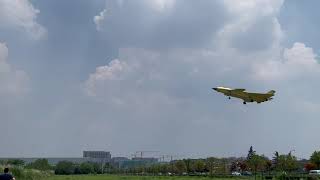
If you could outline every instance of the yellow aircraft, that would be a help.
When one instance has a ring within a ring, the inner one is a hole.
[[[243,104],[245,104],[248,102],[255,102],[259,103],[271,100],[273,99],[272,96],[274,96],[276,91],[272,90],[266,93],[256,93],[246,92],[246,90],[244,89],[234,89],[223,87],[217,87],[212,89],[218,92],[222,93],[227,96],[230,100],[232,96],[233,97],[238,98],[243,100]]]

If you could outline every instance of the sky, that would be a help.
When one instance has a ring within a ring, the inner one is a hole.
[[[293,0],[250,0],[244,1],[222,0],[213,1],[209,0],[198,1],[184,0],[59,0],[51,1],[29,0],[0,0],[0,136],[1,140],[0,157],[74,157],[81,156],[83,150],[102,150],[109,151],[116,156],[129,156],[136,151],[150,150],[179,157],[209,157],[245,156],[251,145],[257,152],[271,157],[274,152],[287,153],[291,151],[300,158],[308,158],[314,150],[319,150],[318,133],[320,111],[320,98],[317,94],[319,88],[320,66],[319,62],[320,46],[318,32],[320,26],[319,21],[318,0],[305,1]],[[224,86],[234,88],[245,88],[249,91],[264,92],[274,89],[276,93],[274,100],[259,104],[252,103],[245,105],[238,99],[229,100],[221,94],[214,92],[211,87]]]

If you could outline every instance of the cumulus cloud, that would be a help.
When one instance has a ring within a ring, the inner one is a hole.
[[[284,0],[253,0],[243,1],[223,0],[224,4],[226,4],[227,9],[229,13],[236,14],[242,16],[244,17],[242,18],[253,19],[257,17],[255,16],[267,16],[276,14],[279,12]]]
[[[27,0],[1,0],[0,3],[0,28],[13,28],[19,30],[25,31],[26,33],[30,35],[30,37],[35,39],[39,39],[45,36],[46,34],[46,29],[36,21],[37,15],[41,11],[39,10],[34,8],[32,4]]]
[[[212,39],[209,37],[213,37],[215,32],[223,25],[224,20],[228,18],[224,10],[225,9],[221,1],[199,1],[199,2],[175,0],[159,0],[155,1],[141,0],[134,1],[124,0],[120,3],[114,0],[106,0],[106,7],[99,15],[94,17],[94,21],[98,30],[109,40],[117,43],[119,47],[169,48],[172,47],[197,47],[212,44]],[[130,33],[127,32],[130,28]]]
[[[152,96],[161,94],[174,101],[185,101],[193,97],[192,93],[202,96],[200,92],[201,90],[194,86],[201,86],[204,88],[210,88],[213,84],[218,85],[220,81],[227,84],[238,84],[242,86],[254,87],[251,83],[255,73],[263,73],[259,70],[256,70],[255,65],[259,62],[265,62],[271,58],[274,58],[273,52],[267,51],[263,53],[260,52],[256,53],[245,54],[235,51],[226,52],[225,50],[215,49],[185,49],[185,48],[165,50],[155,50],[140,48],[125,48],[119,50],[119,58],[112,60],[107,66],[100,66],[96,68],[95,72],[90,75],[85,84],[87,94],[107,101],[115,97],[118,99],[126,99],[130,93],[130,98],[136,96],[136,98],[131,100],[141,101],[141,99],[148,98],[152,99]],[[154,104],[162,101],[153,101]],[[241,73],[241,80],[238,78]],[[207,87],[202,86],[207,83]]]
[[[151,2],[151,6],[157,10],[160,11],[164,11],[165,9],[169,9],[173,7],[176,1],[177,0],[155,0],[153,1],[149,1],[150,4]]]
[[[107,10],[105,9],[101,12],[100,13],[100,14],[96,16],[94,16],[94,22],[96,25],[97,30],[100,31],[102,30],[102,26],[101,28],[104,19],[105,19],[107,14]]]
[[[279,0],[271,1],[262,0],[256,1],[239,1],[225,0],[224,2],[227,10],[231,17],[230,21],[227,21],[224,27],[219,31],[217,36],[221,44],[225,47],[232,47],[244,51],[254,51],[263,50],[274,47],[278,47],[283,37],[284,36],[277,18],[280,9],[284,1],[277,1]]]
[[[0,90],[0,95],[19,95],[24,93],[28,91],[28,79],[29,79],[27,75],[24,71],[18,70],[13,69],[11,66],[7,61],[8,57],[8,49],[5,43],[0,43],[0,85],[1,83]]]
[[[312,48],[308,47],[303,43],[295,42],[292,48],[285,48],[283,54],[282,58],[273,60],[268,60],[262,63],[254,65],[254,69],[255,73],[254,74],[255,78],[265,80],[272,81],[276,81],[287,80],[297,78],[301,79],[302,78],[311,78],[315,76],[315,75],[319,76],[320,70],[320,65],[316,57],[318,56],[314,52]]]
[[[126,63],[127,62],[121,62],[117,59],[110,61],[109,65],[97,67],[95,73],[91,74],[89,78],[86,83],[86,89],[88,94],[92,96],[96,95],[96,91],[101,87],[99,86],[103,86],[104,82],[110,80],[120,80],[124,78],[124,74],[128,71],[128,67]]]
[[[263,0],[257,1],[248,1],[244,2],[224,0],[214,1],[205,1],[195,2],[191,1],[171,0],[150,1],[140,0],[132,2],[124,0],[119,3],[114,0],[107,0],[105,9],[99,15],[94,17],[94,21],[98,30],[106,36],[109,40],[117,42],[119,47],[141,47],[145,48],[162,47],[170,48],[171,47],[186,48],[184,47],[211,48],[216,46],[236,48],[242,51],[247,51],[264,50],[271,47],[278,46],[283,36],[282,30],[277,18],[281,5],[282,7],[283,1],[267,1]],[[131,33],[126,33],[129,28]]]

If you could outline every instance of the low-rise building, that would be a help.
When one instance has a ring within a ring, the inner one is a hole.
[[[100,163],[104,163],[111,162],[111,154],[110,152],[102,151],[83,151],[83,157],[86,161]]]

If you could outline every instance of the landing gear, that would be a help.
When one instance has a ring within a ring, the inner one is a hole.
[[[243,103],[244,104],[246,104],[245,100]]]
[[[229,99],[231,99],[230,95],[228,98]]]

